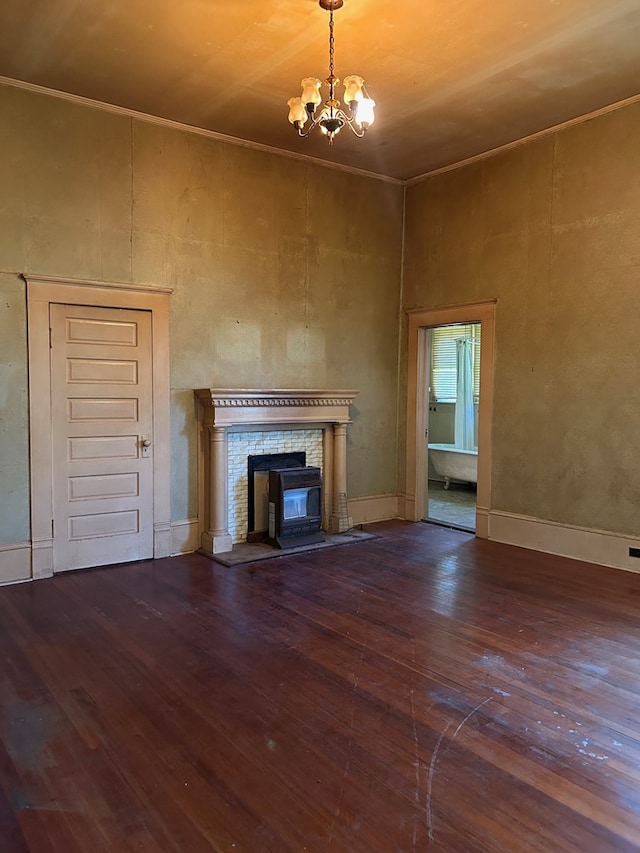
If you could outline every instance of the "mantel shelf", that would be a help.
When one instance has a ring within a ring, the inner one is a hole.
[[[236,425],[334,423],[350,423],[349,408],[359,391],[351,390],[325,390],[291,389],[265,390],[253,389],[198,389],[194,392],[203,408],[202,417],[205,425],[231,427]]]

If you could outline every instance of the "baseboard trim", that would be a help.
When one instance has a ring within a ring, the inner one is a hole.
[[[629,556],[629,548],[640,548],[640,537],[627,536],[606,531],[571,526],[532,517],[477,507],[477,536],[494,541],[637,573],[640,572],[640,560]],[[0,544],[0,586],[50,576],[45,560],[52,543],[45,542]],[[403,502],[403,495],[388,494],[376,496],[348,499],[348,511],[356,525],[402,517],[404,513],[399,513],[399,504]],[[171,522],[171,556],[198,551],[199,543],[199,524],[197,518]],[[41,566],[37,565],[39,556],[45,557]]]
[[[197,518],[171,522],[171,556],[194,552],[200,547],[199,536],[199,523]]]
[[[0,545],[0,585],[14,583],[31,579],[32,575],[31,570],[31,544],[27,542]]]
[[[172,524],[168,521],[162,522],[154,522],[153,547],[153,558],[158,559],[172,555],[172,545],[173,535]]]
[[[640,572],[640,560],[629,556],[629,547],[640,548],[640,537],[627,536],[606,531],[577,527],[531,517],[493,510],[489,514],[489,538],[494,541],[610,567],[636,572]]]
[[[353,520],[354,525],[374,522],[398,518],[398,498],[397,494],[384,494],[386,495],[370,496],[348,499],[348,514]]]
[[[476,538],[489,539],[490,521],[490,509],[476,505]]]
[[[34,580],[39,579],[48,578],[53,576],[53,553],[54,541],[52,537],[40,539],[33,539],[31,543],[31,553],[32,577]]]
[[[53,540],[47,539],[28,542],[0,545],[0,585],[40,579],[53,576],[52,563]],[[164,525],[154,531],[157,545],[159,540],[162,553],[156,553],[156,558],[160,556],[172,556],[196,551],[199,546],[199,531],[197,518],[171,522],[169,529],[164,529]]]

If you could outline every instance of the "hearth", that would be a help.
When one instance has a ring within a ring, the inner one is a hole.
[[[269,542],[279,548],[297,547],[321,542],[325,539],[320,532],[322,517],[322,481],[320,469],[315,467],[270,469],[269,474]]]

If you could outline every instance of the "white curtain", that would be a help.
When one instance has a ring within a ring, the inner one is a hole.
[[[469,450],[474,448],[474,413],[473,390],[472,353],[472,342],[469,338],[456,339],[457,379],[457,392],[455,408],[455,424],[454,439],[456,448]]]

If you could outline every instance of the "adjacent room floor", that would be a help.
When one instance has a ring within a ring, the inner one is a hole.
[[[428,480],[428,519],[452,526],[470,531],[475,531],[476,525],[476,504],[477,498],[476,489],[473,484],[452,482],[447,490],[443,482],[435,480]]]
[[[631,851],[640,849],[640,632],[638,628],[640,576],[483,541],[436,525],[392,522],[369,527],[379,538],[230,569],[198,555],[71,573],[43,581],[0,589],[0,836],[2,853],[177,851],[396,853],[400,851]]]

